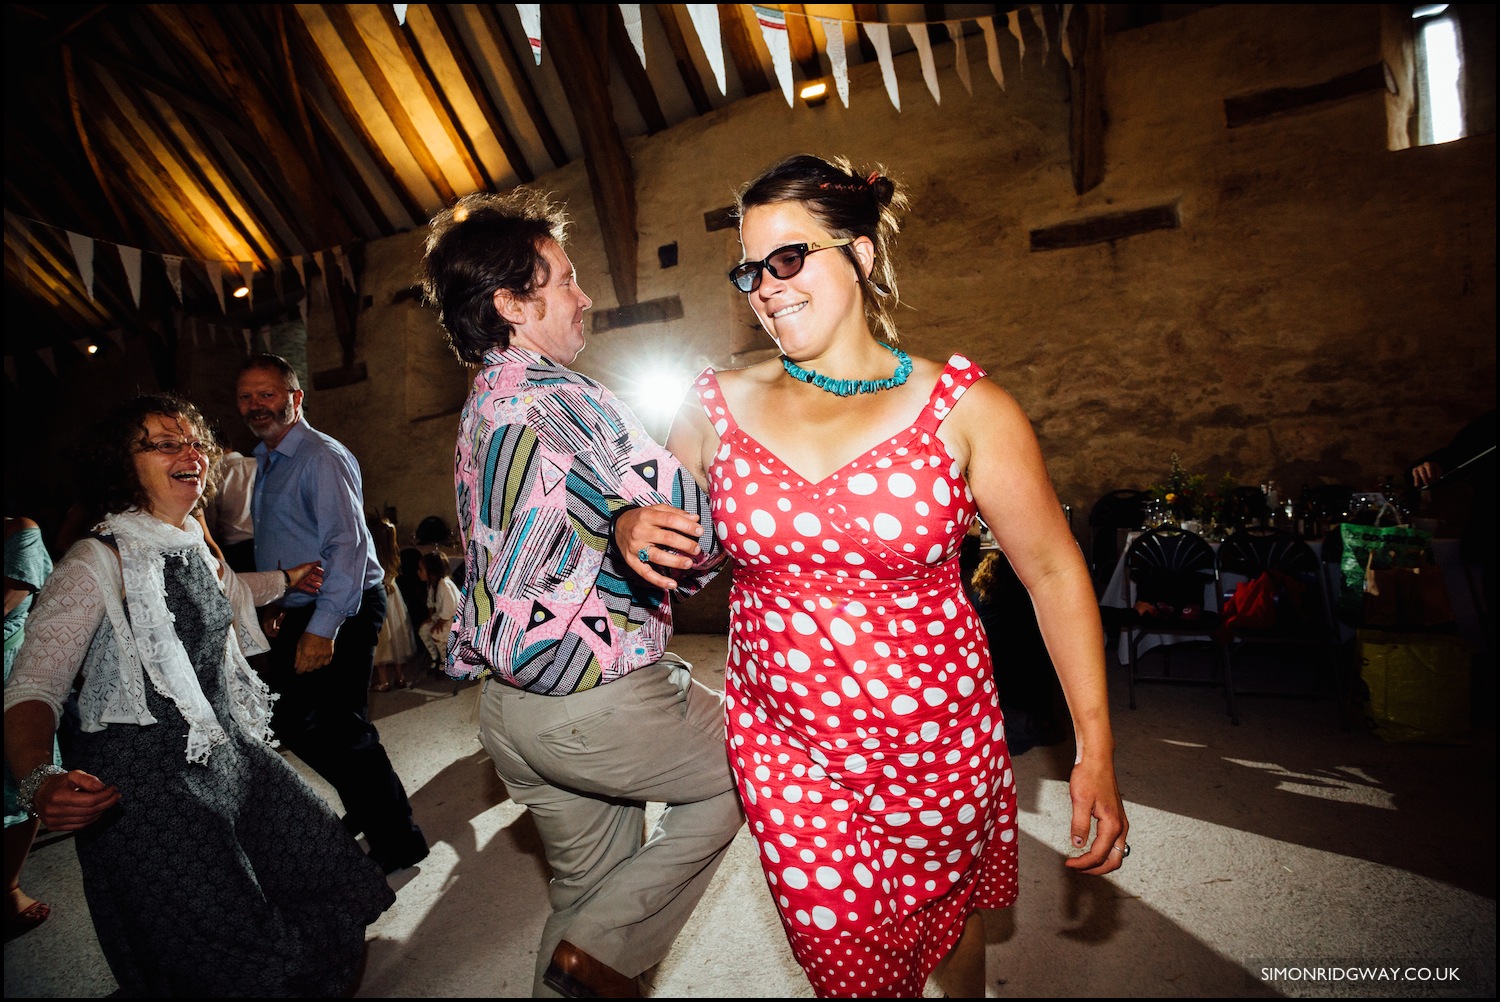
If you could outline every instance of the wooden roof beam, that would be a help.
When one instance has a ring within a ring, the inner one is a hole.
[[[667,123],[648,75],[628,36],[618,4],[608,4],[607,8],[608,20],[608,50],[612,55],[634,97],[638,109],[650,135],[666,129]]]
[[[636,228],[636,196],[630,159],[613,114],[608,82],[591,58],[575,59],[570,72],[558,74],[576,121],[584,149],[584,159],[604,243],[618,305],[634,305],[637,301],[638,234]],[[556,51],[585,53],[588,40],[573,4],[547,4],[542,7],[544,37],[556,40]]]
[[[468,171],[476,189],[494,190],[495,183],[480,162],[480,157],[471,138],[465,129],[445,89],[438,88],[435,83],[432,70],[413,33],[398,22],[391,5],[379,4],[379,9],[408,66],[430,104],[441,108],[442,114],[436,115]]]
[[[672,4],[655,4],[655,8],[673,52],[677,68],[694,106],[698,114],[705,114],[713,109],[706,89],[694,63]]]
[[[412,122],[389,80],[364,39],[345,4],[321,4],[323,9],[392,123],[429,183],[444,203],[451,203],[457,196],[420,133]]]
[[[297,202],[299,212],[288,221],[297,226],[309,246],[329,246],[341,242],[348,234],[335,220],[329,207],[333,201],[319,172],[314,170],[264,94],[254,74],[248,69],[211,8],[194,5],[151,4],[145,7],[166,35],[176,40],[179,53],[189,64],[194,75],[202,79],[223,81],[225,97],[261,142],[265,157],[281,175],[286,192]]]
[[[750,96],[768,91],[771,86],[762,66],[747,26],[742,4],[718,4],[720,21],[728,48],[746,95]]]
[[[562,167],[570,160],[538,97],[535,87],[521,62],[499,20],[493,4],[479,4],[476,9],[498,52],[532,124],[553,162],[554,167]]]
[[[302,48],[304,57],[316,70],[349,129],[354,132],[366,152],[406,213],[406,220],[389,220],[402,228],[424,222],[428,214],[413,196],[387,159],[382,155],[380,145],[371,134],[345,91],[337,85],[336,74],[304,26],[291,34],[292,38]],[[342,143],[335,125],[327,119],[326,112],[316,100],[309,100],[308,107],[322,124],[333,148],[340,148]],[[317,250],[334,244],[308,244],[308,250]],[[356,181],[360,175],[356,172],[348,176]]]
[[[532,181],[535,177],[518,142],[506,122],[502,112],[482,80],[473,59],[459,34],[454,21],[445,4],[430,4],[424,8],[433,20],[460,73],[499,143],[510,168],[524,184]]]
[[[818,56],[818,51],[804,6],[800,4],[782,5],[785,12],[790,54],[801,70],[805,80],[816,80],[824,75]]]

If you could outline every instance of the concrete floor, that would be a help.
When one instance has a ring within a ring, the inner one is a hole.
[[[1014,909],[986,915],[989,997],[1201,996],[1492,997],[1495,992],[1495,751],[1493,726],[1486,724],[1461,744],[1392,744],[1362,730],[1342,731],[1328,702],[1259,698],[1241,700],[1242,726],[1231,726],[1216,690],[1172,686],[1141,687],[1136,710],[1127,709],[1123,673],[1112,665],[1111,688],[1120,779],[1130,820],[1133,855],[1120,873],[1101,880],[1065,871],[1071,744],[1034,748],[1015,759],[1021,795],[1021,897]],[[525,811],[509,800],[475,737],[477,688],[431,680],[414,690],[372,695],[374,715],[434,849],[422,865],[394,876],[398,903],[370,928],[370,954],[359,997],[514,997],[528,994],[536,942],[545,913],[546,867]],[[652,980],[660,997],[811,997],[810,987],[790,956],[746,834],[742,831],[694,918]],[[116,988],[92,935],[70,838],[44,836],[22,876],[26,889],[55,908],[49,922],[5,947],[6,997],[106,997]],[[724,636],[680,635],[673,646],[711,684],[722,671]],[[1395,968],[1391,979],[1323,981],[1302,968]],[[1450,980],[1413,982],[1401,975],[1425,966]],[[1272,981],[1261,973],[1269,966],[1295,970]]]

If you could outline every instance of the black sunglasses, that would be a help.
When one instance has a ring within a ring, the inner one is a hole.
[[[768,270],[776,279],[787,280],[801,272],[806,256],[819,250],[844,246],[853,243],[853,237],[819,242],[790,244],[776,249],[763,260],[743,263],[737,266],[728,273],[729,279],[740,292],[747,293],[755,291],[761,283],[763,270]]]

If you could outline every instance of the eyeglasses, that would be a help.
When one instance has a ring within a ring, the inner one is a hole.
[[[740,292],[747,293],[755,291],[761,283],[763,270],[768,270],[777,279],[786,280],[792,278],[802,270],[806,256],[819,250],[844,246],[853,243],[853,237],[834,240],[786,245],[775,250],[763,260],[742,263],[727,273],[730,280]]]
[[[139,452],[153,451],[168,455],[176,455],[188,447],[200,455],[207,457],[213,449],[213,445],[198,440],[188,441],[176,439],[166,439],[158,441],[142,441]]]

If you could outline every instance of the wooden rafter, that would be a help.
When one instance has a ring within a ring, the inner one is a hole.
[[[667,4],[654,5],[667,37],[680,76],[698,114],[705,114],[713,109],[706,89],[693,61],[684,35],[674,12],[673,5]]]
[[[633,305],[637,300],[637,259],[636,200],[633,173],[624,141],[614,119],[608,82],[591,59],[578,59],[571,72],[558,75],[579,128],[586,166],[618,305]],[[542,7],[544,35],[557,40],[563,51],[581,51],[588,39],[572,5],[550,4]]]
[[[649,77],[628,37],[622,15],[617,4],[606,5],[609,21],[608,28],[609,42],[608,49],[632,93],[639,111],[646,125],[648,134],[654,134],[665,129],[667,124]]]
[[[347,236],[330,214],[328,193],[321,178],[313,170],[264,94],[255,74],[251,72],[210,8],[158,4],[145,7],[167,36],[176,40],[179,53],[196,77],[206,81],[219,81],[224,90],[224,97],[262,145],[267,161],[281,176],[286,192],[295,200],[299,211],[288,221],[298,228],[305,245],[322,246],[337,244]]]
[[[823,72],[818,57],[818,51],[803,4],[789,4],[781,7],[787,15],[786,22],[791,57],[802,71],[805,80],[813,80],[822,76]]]
[[[458,197],[424,139],[414,125],[394,88],[355,23],[345,4],[321,4],[323,9],[393,125],[428,182],[445,203],[451,202]],[[331,86],[341,86],[336,80]]]
[[[446,6],[435,3],[424,8],[432,18],[455,64],[499,143],[511,169],[523,183],[532,181],[535,177],[520,146],[490,92],[484,84],[469,52],[459,35],[455,24]]]
[[[422,206],[412,195],[391,164],[380,152],[380,147],[342,87],[337,86],[336,74],[313,39],[308,35],[306,25],[289,31],[289,36],[303,51],[304,57],[318,75],[348,128],[355,134],[364,150],[406,213],[406,220],[390,220],[401,229],[423,222],[426,214]],[[309,111],[322,123],[332,145],[339,146],[337,129],[327,117],[327,112],[315,101],[308,101]],[[308,249],[318,249],[332,244],[309,244]]]
[[[718,4],[721,25],[730,55],[747,96],[767,92],[771,86],[752,41],[741,4]]]
[[[481,159],[445,90],[438,87],[427,59],[413,35],[398,22],[391,5],[381,4],[377,7],[383,14],[386,25],[423,93],[431,105],[442,110],[442,114],[436,115],[477,188],[494,189],[494,181],[481,163]]]
[[[570,159],[542,105],[530,78],[522,67],[520,61],[491,4],[477,5],[477,12],[490,37],[521,100],[528,117],[556,167],[564,166]]]

